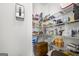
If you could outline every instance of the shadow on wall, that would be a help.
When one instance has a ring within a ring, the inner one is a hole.
[[[8,56],[8,53],[0,53],[0,56]]]

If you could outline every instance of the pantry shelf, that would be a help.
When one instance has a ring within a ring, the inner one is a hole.
[[[79,39],[79,37],[75,37],[67,36],[61,36],[61,37],[69,39]]]

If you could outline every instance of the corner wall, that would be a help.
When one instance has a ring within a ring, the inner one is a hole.
[[[32,40],[32,4],[31,3],[21,4],[25,6],[25,17],[24,21],[16,21],[15,12],[15,4],[13,3],[0,3],[0,53],[8,53],[9,56],[23,56],[32,55],[32,42],[31,44]]]

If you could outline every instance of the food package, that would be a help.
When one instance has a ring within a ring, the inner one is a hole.
[[[68,22],[74,22],[75,21],[74,16],[74,15],[70,16],[69,15],[70,21]]]
[[[37,43],[34,47],[35,51],[35,55],[38,56],[45,56],[47,54],[48,50],[48,43],[46,42],[41,42]]]
[[[63,37],[57,36],[54,38],[53,44],[57,47],[60,48],[64,47],[64,42],[62,38]]]

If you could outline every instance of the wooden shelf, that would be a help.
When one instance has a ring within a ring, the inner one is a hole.
[[[71,39],[79,39],[79,37],[75,37],[67,36],[62,36],[60,37]]]
[[[54,25],[48,26],[46,27],[48,28],[53,27],[60,26],[68,24],[71,24],[79,22],[79,20],[76,20],[76,21],[64,23]]]
[[[63,23],[61,23],[59,24],[54,25],[57,26],[66,25]]]
[[[32,35],[35,36],[39,36],[39,32],[37,33],[33,33],[32,31]]]
[[[79,20],[77,20],[75,21],[66,23],[69,24],[79,22]]]
[[[52,25],[50,26],[46,26],[47,28],[59,26],[65,25],[65,23],[61,23],[61,24]]]

